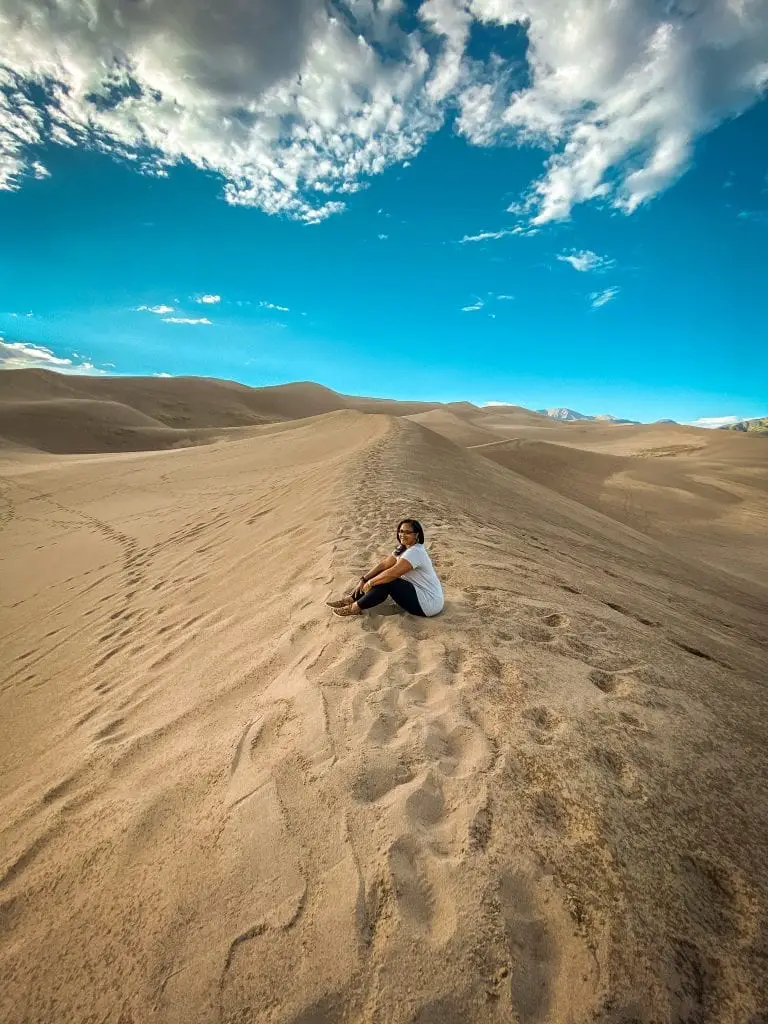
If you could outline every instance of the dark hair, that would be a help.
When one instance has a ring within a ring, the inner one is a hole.
[[[424,532],[420,523],[416,519],[407,518],[400,521],[397,525],[397,538],[398,542],[396,550],[396,554],[399,556],[406,550],[406,546],[401,543],[399,537],[399,530],[404,525],[408,525],[416,533],[418,543],[424,544]]]

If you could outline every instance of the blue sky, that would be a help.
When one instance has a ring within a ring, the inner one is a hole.
[[[61,0],[47,6],[0,0],[0,22],[15,18],[15,43],[0,62],[0,171],[0,362],[6,366],[43,365],[71,372],[216,376],[257,386],[310,379],[346,393],[430,400],[504,401],[534,408],[558,406],[643,420],[762,416],[768,414],[766,247],[768,240],[768,5],[755,3],[750,22],[716,1],[695,15],[676,6],[570,2],[570,35],[551,1],[429,0],[421,5],[361,0],[338,7],[334,22],[314,0],[222,4],[213,31],[210,6],[196,1],[128,25],[79,17]]]

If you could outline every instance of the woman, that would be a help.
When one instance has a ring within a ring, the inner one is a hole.
[[[357,615],[383,602],[389,595],[402,608],[412,614],[425,617],[434,616],[442,610],[444,602],[442,588],[424,544],[424,534],[420,523],[413,519],[404,519],[397,526],[398,545],[391,556],[387,556],[373,569],[362,576],[356,589],[348,596],[338,601],[327,602],[336,614],[342,616]]]

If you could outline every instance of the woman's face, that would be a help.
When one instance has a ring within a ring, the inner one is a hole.
[[[408,547],[412,546],[418,542],[418,536],[416,532],[410,524],[404,523],[398,528],[398,536],[400,543]]]

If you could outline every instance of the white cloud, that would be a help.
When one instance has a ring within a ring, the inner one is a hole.
[[[137,307],[137,311],[145,311],[162,316],[174,312],[174,306],[162,305],[151,306],[143,305]]]
[[[500,294],[496,296],[497,300],[503,301],[508,300],[514,300],[514,296],[507,294]]]
[[[164,317],[162,322],[175,324],[196,325],[212,325],[212,321],[206,317],[198,318],[176,317]]]
[[[90,361],[76,362],[71,358],[57,356],[51,349],[31,342],[8,342],[0,337],[0,370],[36,368],[45,368],[65,373],[98,375],[103,374],[105,370],[95,367]],[[73,352],[74,357],[82,360],[82,357]]]
[[[475,304],[466,306],[461,308],[461,312],[465,312],[478,311],[482,309],[484,305],[482,300],[478,299]]]
[[[619,293],[619,287],[612,287],[599,292],[592,293],[590,296],[591,304],[591,309],[596,309],[601,307],[609,302]]]
[[[614,261],[606,257],[601,256],[590,250],[572,250],[570,254],[561,254],[556,257],[560,261],[569,263],[574,269],[580,272],[586,272],[594,270],[606,269],[614,265]]]
[[[165,372],[159,372],[151,375],[156,378],[170,378],[174,376],[169,373]]]
[[[484,232],[474,235],[466,235],[460,239],[460,244],[488,241],[489,240],[498,240],[505,237],[517,234],[523,233],[523,229],[518,226],[512,229],[506,229],[493,232]]]
[[[216,304],[220,303],[221,299],[221,295],[205,294],[196,298],[196,302],[203,304]]]
[[[474,145],[525,143],[544,147],[550,154],[542,178],[534,183],[523,206],[534,225],[565,218],[576,203],[597,199],[629,212],[670,185],[688,166],[697,137],[757,102],[768,84],[768,0],[422,0],[410,31],[403,30],[402,2],[299,0],[197,0],[114,4],[65,0],[0,0],[0,23],[5,25],[0,71],[0,188],[17,189],[25,178],[47,176],[41,143],[90,146],[133,161],[137,171],[162,175],[184,161],[222,176],[226,200],[316,223],[345,208],[343,198],[394,163],[406,165],[455,110],[457,131]],[[491,52],[482,60],[469,45],[477,25],[518,32],[520,57]]]
[[[714,429],[736,423],[741,422],[745,418],[738,416],[723,416],[719,417],[708,417],[700,418],[690,422],[686,425],[710,429]]]
[[[258,305],[262,308],[274,311],[283,312],[290,312],[289,308],[284,306],[279,305],[264,301],[260,301]]]
[[[379,233],[377,236],[378,240],[388,240],[389,236],[387,234]]]

